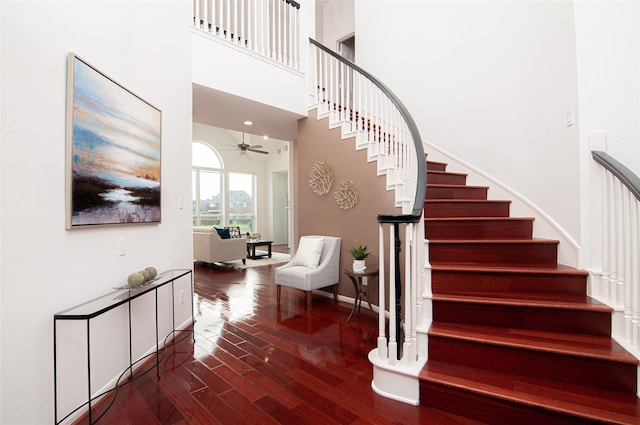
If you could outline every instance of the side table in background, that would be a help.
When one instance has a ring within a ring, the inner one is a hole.
[[[369,290],[372,282],[371,278],[377,278],[379,272],[377,267],[371,267],[362,272],[355,272],[351,269],[344,269],[344,273],[348,276],[354,285],[355,295],[353,308],[347,320],[348,323],[355,312],[357,306],[359,312],[363,296],[365,297],[370,309],[373,311],[370,301]],[[367,278],[367,285],[363,283],[363,278]]]

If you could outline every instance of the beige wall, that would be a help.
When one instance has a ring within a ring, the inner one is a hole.
[[[366,150],[355,150],[355,138],[341,139],[341,128],[329,129],[328,119],[317,120],[315,111],[311,111],[308,118],[300,120],[298,126],[298,139],[295,143],[295,151],[294,190],[296,202],[294,206],[295,221],[297,225],[295,236],[296,242],[300,236],[314,234],[337,236],[342,238],[341,260],[340,269],[351,268],[353,258],[349,252],[350,248],[361,244],[367,245],[371,254],[366,263],[378,266],[378,227],[376,219],[377,214],[400,213],[399,209],[394,206],[394,192],[385,190],[385,176],[377,176],[376,162],[368,162]],[[326,161],[334,168],[335,178],[329,193],[320,197],[314,193],[309,184],[309,178],[312,167],[317,161]],[[358,190],[358,204],[350,210],[340,209],[334,198],[334,193],[343,180],[352,180]],[[340,294],[350,297],[354,297],[353,284],[345,275],[341,273]],[[377,303],[377,290],[378,286],[376,281],[371,299]]]

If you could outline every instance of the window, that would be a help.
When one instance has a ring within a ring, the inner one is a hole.
[[[229,190],[229,212],[230,226],[238,226],[243,234],[249,232],[253,232],[255,228],[255,217],[256,213],[255,190],[256,175],[252,173],[228,172]]]
[[[193,142],[192,147],[192,188],[193,210],[193,226],[211,226],[222,227],[225,222],[223,205],[224,200],[222,196],[224,192],[223,187],[223,166],[222,161],[215,149],[204,143],[200,142]]]

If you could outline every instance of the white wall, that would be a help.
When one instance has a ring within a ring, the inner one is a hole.
[[[301,115],[305,115],[307,110],[306,83],[306,43],[301,45],[305,48],[300,48],[300,72],[291,69],[280,65],[276,62],[266,59],[245,49],[237,47],[226,41],[221,41],[216,37],[201,31],[193,31],[193,79],[194,83]],[[308,30],[305,17],[309,12],[309,5],[303,5],[299,24],[301,28],[301,34],[305,34]]]
[[[636,1],[621,1],[617,2],[603,1],[576,1],[575,5],[578,77],[580,96],[580,144],[588,149],[588,136],[594,131],[606,131],[609,153],[640,175],[640,4]]]
[[[353,33],[355,28],[354,4],[354,0],[321,0],[317,2],[317,30],[318,28],[317,40],[336,52],[338,51],[338,41],[343,39]]]
[[[53,422],[53,364],[52,334],[53,316],[56,312],[107,292],[114,286],[124,284],[129,273],[151,264],[160,270],[192,267],[191,208],[178,209],[178,199],[190,200],[191,85],[190,36],[191,4],[187,1],[150,2],[146,1],[49,1],[39,2],[1,1],[2,102],[1,133],[1,316],[2,320],[1,381],[2,394],[0,420],[4,424],[44,424]],[[66,56],[71,50],[115,80],[162,110],[162,223],[155,225],[134,225],[65,230],[65,122]],[[118,368],[116,352],[110,347],[96,359],[106,365],[107,377],[96,371],[103,379],[110,379],[111,368]],[[122,317],[116,317],[116,322],[103,328],[116,341],[120,336]],[[117,238],[127,238],[127,255],[116,257]],[[142,305],[133,314],[144,322],[148,306]],[[78,389],[68,385],[60,391],[72,398]],[[184,312],[180,312],[179,322],[187,318]]]
[[[447,2],[383,1],[355,1],[356,57],[357,63],[387,84],[407,106],[414,116],[424,139],[467,161],[502,182],[539,207],[575,239],[579,241],[579,153],[577,124],[569,128],[565,124],[567,110],[578,111],[575,35],[573,21],[573,6],[571,2],[503,1],[451,1]]]
[[[579,137],[582,165],[582,186],[581,190],[583,239],[590,247],[583,252],[583,264],[589,264],[592,270],[601,269],[602,219],[601,177],[602,167],[594,162],[591,156],[591,149],[605,150],[636,173],[640,175],[640,4],[636,1],[578,1],[573,4],[575,10],[580,118],[579,123]]]

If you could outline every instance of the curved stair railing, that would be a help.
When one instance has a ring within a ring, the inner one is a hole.
[[[592,155],[593,159],[602,166],[602,195],[601,258],[595,260],[601,261],[601,271],[593,272],[589,290],[591,296],[604,302],[615,309],[612,326],[612,336],[636,356],[640,358],[640,263],[639,259],[640,249],[640,178],[624,165],[605,152],[593,150]]]
[[[424,300],[430,300],[429,268],[426,262],[423,213],[426,190],[426,161],[420,133],[413,119],[404,105],[384,84],[352,62],[310,38],[311,45],[309,75],[311,108],[317,108],[319,118],[328,117],[330,128],[341,127],[343,138],[355,137],[356,149],[366,149],[368,160],[377,162],[378,175],[385,175],[387,189],[395,191],[396,205],[402,212],[378,215],[379,233],[379,332],[376,348],[370,352],[369,358],[374,366],[374,377],[372,386],[376,392],[387,397],[414,404],[418,403],[418,373],[426,361],[426,341],[420,341],[418,328],[427,328],[431,318],[429,306],[424,305]],[[385,292],[389,292],[389,323],[387,328]],[[389,240],[384,241],[388,229]],[[400,238],[404,232],[404,243]]]

